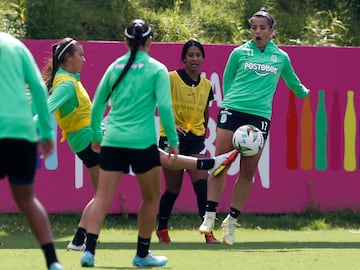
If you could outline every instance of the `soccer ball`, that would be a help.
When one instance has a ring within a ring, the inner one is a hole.
[[[262,133],[257,127],[250,125],[245,125],[241,126],[235,131],[233,135],[232,142],[234,147],[241,155],[246,156],[252,156],[257,154],[263,146],[264,144],[264,139]]]

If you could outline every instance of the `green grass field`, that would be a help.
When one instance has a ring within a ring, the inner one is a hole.
[[[198,233],[197,228],[199,224],[198,216],[192,215],[174,215],[170,222],[172,226],[170,233],[173,243],[169,245],[159,245],[154,234],[151,249],[155,254],[166,255],[169,259],[169,263],[161,269],[204,269],[208,270],[227,269],[272,270],[299,270],[360,269],[360,223],[359,214],[350,212],[321,214],[317,213],[302,215],[244,215],[240,221],[241,225],[236,232],[236,242],[231,248],[224,245],[206,245],[203,236]],[[14,214],[2,214],[0,218],[0,269],[19,270],[46,269],[42,253],[22,217]],[[137,234],[135,216],[113,215],[107,217],[99,238],[99,242],[96,252],[96,269],[136,269],[130,264],[135,253]],[[65,269],[69,270],[86,269],[80,267],[81,252],[68,251],[64,248],[71,239],[79,217],[76,213],[67,215],[50,215],[55,238],[58,256]],[[216,226],[215,235],[221,239],[221,232],[219,225],[223,216],[220,215]]]

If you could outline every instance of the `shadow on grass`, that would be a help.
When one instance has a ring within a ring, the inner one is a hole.
[[[262,229],[293,230],[300,230],[305,228],[325,230],[333,228],[359,228],[360,224],[360,217],[359,213],[348,211],[343,212],[329,213],[283,214],[285,215],[251,215],[249,214],[241,216],[240,222],[243,228],[256,228],[260,226]],[[258,242],[239,242],[230,247],[223,245],[206,245],[205,243],[181,242],[175,242],[170,245],[159,245],[157,241],[153,240],[151,247],[161,250],[220,250],[224,249],[233,250],[244,250],[248,251],[255,250],[267,250],[278,249],[284,251],[308,248],[319,249],[329,248],[334,249],[356,249],[360,248],[360,243],[354,242],[337,242],[331,241],[311,242],[268,241]],[[37,242],[25,240],[33,237],[23,216],[18,214],[2,214],[0,217],[0,249],[34,248],[38,248]],[[56,240],[61,237],[71,238],[80,218],[80,213],[75,214],[54,214],[50,215],[50,219],[55,239],[57,248],[67,247],[68,242]],[[137,230],[137,222],[136,215],[127,215],[107,215],[103,228],[121,230]],[[194,214],[174,214],[171,218],[170,223],[175,230],[190,229],[198,230],[199,222],[199,217]],[[97,249],[123,249],[136,250],[136,242],[122,242],[119,238],[120,242],[115,243],[111,242],[100,242]],[[220,221],[223,216],[219,215]]]
[[[235,243],[231,246],[227,246],[223,244],[215,245],[210,245],[203,243],[191,242],[177,243],[173,243],[170,245],[161,245],[157,243],[151,243],[151,248],[158,250],[214,250],[245,251],[249,252],[252,250],[272,250],[277,249],[283,251],[292,251],[300,249],[360,249],[360,242],[352,242],[312,241],[295,242],[287,241],[265,241],[261,242],[257,241],[255,242],[245,242]],[[97,249],[122,250],[136,250],[136,242],[100,242],[97,245]],[[37,249],[39,248],[35,241],[31,245],[17,240],[16,242],[10,239],[6,239],[6,237],[0,237],[2,244],[0,249]],[[55,241],[55,244],[58,249],[65,249],[69,241]]]
[[[140,269],[138,268],[140,267],[118,267],[108,266],[94,265],[96,266],[92,269],[103,269],[120,270],[129,270]],[[162,266],[161,269],[173,269],[173,267],[166,266]],[[153,269],[157,267],[147,267],[145,268],[140,268],[141,269]]]
[[[275,249],[284,250],[305,249],[303,248],[316,249],[360,249],[360,243],[356,242],[330,242],[332,241],[324,242],[299,242],[267,241],[265,242],[250,242],[236,243],[232,246],[226,246],[222,244],[218,245],[208,245],[204,243],[173,243],[170,245],[166,245],[166,246],[155,243],[150,244],[152,248],[158,250],[225,250],[223,249],[236,251],[243,250],[271,250]],[[132,250],[136,247],[136,243],[106,243],[102,242],[97,245],[97,249],[127,249]],[[63,243],[64,247],[67,243]]]

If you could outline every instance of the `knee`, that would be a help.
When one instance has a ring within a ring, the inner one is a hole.
[[[243,168],[240,172],[241,176],[246,179],[250,182],[252,182],[252,180],[254,176],[256,171],[256,167],[254,168]]]
[[[144,202],[146,202],[151,203],[156,202],[156,203],[160,201],[161,193],[160,189],[159,191],[147,192],[142,194],[142,198]]]
[[[207,191],[207,179],[201,179],[199,180],[194,183],[193,184],[193,188],[195,192],[195,193],[199,194],[197,193],[206,193]]]

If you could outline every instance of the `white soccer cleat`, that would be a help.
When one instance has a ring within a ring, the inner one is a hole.
[[[233,244],[235,240],[235,230],[236,226],[239,226],[239,224],[237,224],[237,219],[234,218],[229,215],[223,220],[221,226],[223,230],[223,242],[224,244],[229,246],[233,245]]]
[[[80,251],[84,251],[86,247],[86,245],[84,244],[78,246],[73,244],[74,243],[70,242],[69,243],[67,246],[67,250]]]
[[[216,212],[210,212],[206,211],[204,216],[204,220],[202,224],[200,225],[199,229],[200,233],[204,234],[212,232],[215,224],[216,216]]]

